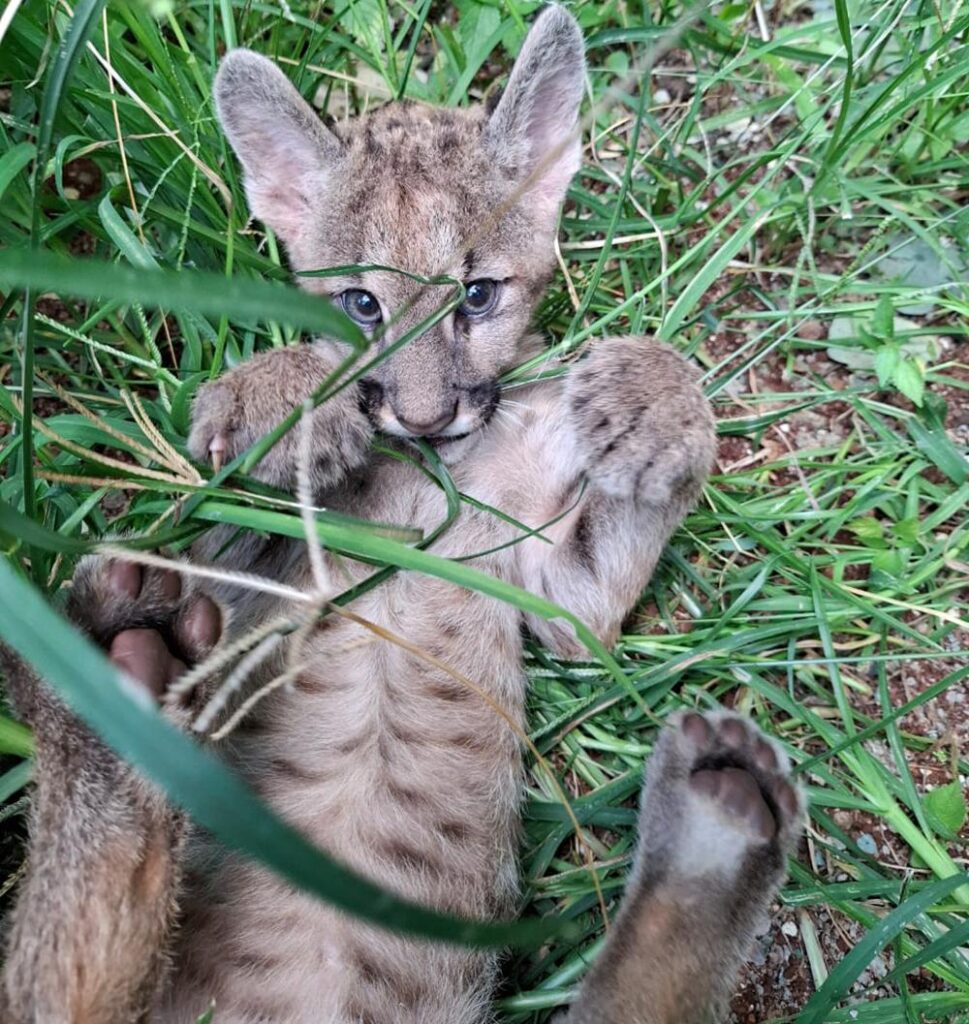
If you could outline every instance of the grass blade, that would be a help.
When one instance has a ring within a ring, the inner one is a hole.
[[[958,874],[947,878],[938,880],[908,899],[884,917],[844,958],[831,972],[826,982],[814,995],[797,1019],[797,1024],[822,1024],[831,1008],[846,994],[849,988],[877,953],[886,947],[904,927],[910,921],[947,895],[969,882],[966,874]]]
[[[359,346],[363,346],[363,335],[351,320],[328,301],[291,287],[258,280],[225,277],[215,273],[139,269],[91,260],[70,260],[56,255],[19,249],[0,252],[0,287],[28,287],[87,299],[108,299],[220,316],[224,314],[236,321],[257,320],[272,321],[317,332]]]

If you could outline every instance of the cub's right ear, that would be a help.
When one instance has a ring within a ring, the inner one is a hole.
[[[237,49],[230,52],[222,61],[214,82],[214,94],[218,115],[227,136],[245,171],[245,186],[251,212],[273,230],[287,244],[293,243],[307,223],[307,215],[323,189],[327,167],[341,157],[340,142],[324,126],[314,110],[273,62],[246,49]]]

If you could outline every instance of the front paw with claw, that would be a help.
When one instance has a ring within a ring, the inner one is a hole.
[[[568,385],[569,408],[589,479],[599,489],[612,496],[650,504],[663,504],[678,496],[694,501],[712,464],[715,450],[714,422],[710,406],[695,380],[696,374],[687,362],[669,347],[639,338],[625,338],[600,341],[588,359],[575,368]]]
[[[316,345],[297,345],[258,355],[201,388],[194,401],[192,425],[187,447],[199,462],[209,462],[216,471],[243,452],[280,423],[332,374],[333,364]],[[349,386],[310,412],[312,433],[308,461],[309,482],[314,496],[333,486],[366,461],[373,429],[360,407],[357,387]],[[273,486],[290,491],[295,488],[300,458],[300,435],[304,427],[298,423],[283,435],[252,469],[251,476]]]

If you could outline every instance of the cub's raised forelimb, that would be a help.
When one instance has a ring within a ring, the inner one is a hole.
[[[159,792],[105,747],[27,667],[5,652],[1,666],[15,705],[34,730],[36,787],[32,805],[28,867],[11,919],[0,998],[4,1024],[129,1024],[144,1019],[163,979],[177,908],[184,829],[183,816],[168,805]],[[108,651],[112,661],[157,696],[189,661],[202,657],[214,645],[221,628],[220,612],[209,599],[193,593],[178,575],[100,558],[88,558],[79,565],[68,606],[70,618]],[[176,649],[172,654],[159,630]]]
[[[562,504],[575,503],[561,520],[545,532],[554,544],[533,540],[521,545],[520,566],[524,586],[571,610],[589,625],[607,645],[615,642],[622,622],[646,586],[668,539],[698,498],[716,452],[714,422],[710,406],[697,383],[695,369],[669,347],[640,337],[603,339],[570,374],[555,412],[559,423],[552,443],[567,454],[548,461],[557,476],[575,482],[574,496],[566,494]],[[583,650],[565,626],[536,620],[529,623],[534,632],[560,655],[578,655]]]

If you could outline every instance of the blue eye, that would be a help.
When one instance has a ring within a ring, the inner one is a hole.
[[[496,304],[499,292],[499,282],[489,279],[480,279],[465,284],[466,296],[458,311],[462,315],[469,317],[479,317],[491,312]]]
[[[339,296],[344,310],[350,318],[361,325],[371,327],[382,322],[382,314],[379,303],[374,295],[362,289],[348,289]]]

